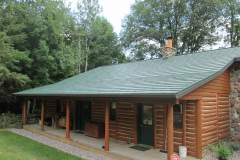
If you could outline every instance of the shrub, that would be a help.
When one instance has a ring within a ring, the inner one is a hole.
[[[214,154],[218,155],[220,160],[226,160],[226,158],[232,156],[232,150],[231,149],[227,149],[226,146],[226,141],[222,146],[220,142],[219,141],[219,147],[216,147],[212,145],[208,144],[209,146],[213,147],[216,153]]]
[[[16,126],[20,126],[21,125],[21,121],[19,116],[18,118],[15,114],[10,115],[12,116],[4,116],[0,118],[0,128],[11,128]]]
[[[234,151],[239,151],[240,149],[239,147],[231,144],[229,148],[233,154]]]

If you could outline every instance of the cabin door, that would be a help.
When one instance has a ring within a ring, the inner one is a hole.
[[[84,131],[85,127],[85,123],[89,121],[90,121],[90,117],[91,113],[90,115],[91,111],[90,113],[91,106],[91,103],[87,101],[77,101],[76,108],[77,108],[76,113],[77,111],[76,118],[76,130],[83,131]]]
[[[138,143],[141,144],[147,145],[154,146],[154,134],[153,113],[153,104],[139,104],[139,108],[138,113],[139,111],[138,122]]]

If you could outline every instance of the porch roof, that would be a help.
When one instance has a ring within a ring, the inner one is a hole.
[[[178,99],[218,76],[233,63],[240,60],[240,47],[232,47],[234,48],[229,48],[196,53],[173,56],[167,59],[162,59],[162,58],[150,60],[146,60],[120,64],[99,67],[56,83],[45,86],[19,92],[12,94],[16,96],[47,96],[70,97],[144,97],[169,98]]]

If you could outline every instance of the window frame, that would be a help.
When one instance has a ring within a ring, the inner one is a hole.
[[[117,108],[117,102],[110,102],[110,112],[109,119],[113,121],[116,121],[116,116],[117,116],[116,112]],[[115,103],[115,109],[113,109],[113,103]]]
[[[176,124],[180,124],[180,122],[175,122],[175,118],[174,119],[173,124],[173,128],[176,129],[183,129],[183,103],[178,103],[180,104],[175,104],[173,107],[173,111],[175,106],[176,105],[180,105],[181,109],[180,107],[181,111],[182,112],[173,112],[173,113],[174,118],[176,114],[177,115],[181,115],[181,127],[176,127]]]

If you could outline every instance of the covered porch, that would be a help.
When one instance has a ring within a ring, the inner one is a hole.
[[[192,124],[201,125],[195,122],[201,122],[199,114],[194,114],[186,119],[186,110],[199,113],[196,109],[196,106],[199,105],[198,101],[172,100],[156,100],[124,99],[80,99],[70,98],[72,99],[62,98],[60,108],[65,111],[66,119],[66,129],[63,130],[55,129],[51,127],[47,127],[47,131],[51,131],[53,135],[62,137],[68,140],[73,140],[75,135],[80,135],[74,130],[82,128],[77,127],[77,119],[81,114],[77,115],[78,101],[88,101],[89,107],[91,111],[89,112],[90,116],[89,121],[98,122],[104,124],[104,139],[99,139],[88,137],[92,140],[89,140],[90,144],[96,144],[96,142],[101,142],[100,147],[104,146],[104,153],[108,153],[117,152],[119,154],[128,155],[125,149],[129,150],[129,148],[123,145],[114,149],[112,145],[113,141],[125,144],[129,142],[133,145],[141,145],[143,144],[151,148],[156,150],[155,154],[151,153],[148,155],[153,155],[157,154],[156,157],[162,157],[160,150],[167,151],[168,153],[164,159],[169,159],[174,152],[178,153],[178,147],[183,145],[188,147],[188,155],[192,156],[196,156],[196,150],[201,156],[201,151],[194,138],[201,139],[197,136],[200,132],[194,130],[190,130],[186,133],[186,127],[191,128],[196,126]],[[59,98],[48,98],[42,100],[41,128],[39,124],[40,130],[46,132],[46,126],[44,126],[44,117],[53,117],[57,114]],[[174,118],[173,107],[176,104],[181,104],[181,108],[177,109],[183,114],[180,117],[181,129],[177,129],[173,127],[173,116]],[[25,98],[23,113],[23,123],[26,124],[26,104],[27,98]],[[191,134],[192,138],[186,138],[186,134]],[[116,118],[112,120],[112,116]],[[124,151],[120,149],[124,147]],[[61,135],[54,135],[61,133]],[[113,112],[115,106],[115,112]],[[86,139],[86,135],[84,139]]]
[[[110,147],[111,149],[107,152],[105,152],[103,148],[101,147],[105,145],[105,139],[99,139],[87,136],[86,137],[83,133],[76,131],[70,131],[71,139],[72,140],[68,140],[64,137],[66,137],[66,130],[64,129],[55,129],[49,126],[45,125],[44,126],[44,131],[41,131],[41,125],[37,124],[32,124],[30,125],[26,125],[25,124],[24,129],[43,135],[47,137],[55,139],[83,149],[86,150],[107,156],[114,159],[121,159],[128,160],[126,159],[141,160],[145,160],[149,159],[154,160],[166,160],[167,158],[167,154],[165,153],[159,152],[159,149],[154,149],[153,147],[139,146],[140,150],[133,149],[132,147],[136,146],[136,145],[132,143],[128,144],[125,142],[121,141],[117,141],[113,139],[110,138]],[[179,158],[182,160],[196,160],[196,158],[189,156],[186,158]]]

